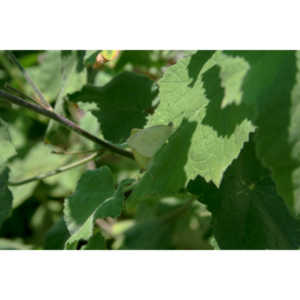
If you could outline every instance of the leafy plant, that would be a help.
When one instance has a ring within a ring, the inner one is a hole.
[[[121,51],[111,50],[73,51],[0,52],[1,81],[0,87],[0,249],[195,249],[298,249],[300,244],[300,175],[300,109],[300,51]]]

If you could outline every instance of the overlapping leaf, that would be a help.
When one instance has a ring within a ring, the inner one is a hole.
[[[224,180],[219,189],[206,183],[199,177],[190,183],[188,188],[191,192],[199,195],[201,201],[205,202],[213,214],[213,221],[214,233],[218,243],[222,249],[298,249],[300,241],[300,223],[291,216],[284,202],[276,192],[275,186],[270,177],[268,171],[262,167],[255,155],[255,147],[253,143],[249,143],[245,147],[238,159],[229,167],[225,174]]]
[[[300,176],[300,157],[299,153],[300,129],[300,112],[299,108],[300,82],[299,72],[300,64],[300,57],[299,52],[289,51],[226,51],[226,55],[232,59],[244,59],[250,67],[247,73],[242,86],[242,103],[252,106],[255,111],[254,121],[258,129],[258,133],[256,137],[256,144],[258,156],[266,167],[270,168],[272,172],[272,178],[275,180],[278,192],[285,200],[288,205],[296,214],[300,214]]]
[[[201,51],[178,61],[176,65],[170,67],[159,82],[160,88],[160,103],[154,115],[149,118],[149,126],[172,123],[179,129],[169,140],[168,144],[163,147],[153,159],[152,163],[129,199],[129,205],[144,199],[175,192],[184,187],[188,180],[193,179],[199,174],[208,181],[212,180],[218,187],[222,179],[223,173],[233,160],[237,157],[254,126],[246,119],[247,113],[245,107],[238,107],[224,111],[221,107],[224,92],[221,86],[220,71],[220,64],[225,70],[227,65],[227,59],[223,54]],[[230,78],[237,75],[229,68],[227,72],[227,88],[230,89]],[[239,78],[242,83],[244,72]]]
[[[124,72],[117,76],[106,85],[104,87],[86,86],[80,91],[69,96],[70,101],[86,103],[90,105],[82,107],[87,111],[91,111],[94,116],[98,119],[104,138],[116,143],[122,143],[129,137],[131,128],[143,128],[146,122],[146,117],[151,109],[153,101],[157,95],[157,90],[153,81],[143,76],[128,72]]]

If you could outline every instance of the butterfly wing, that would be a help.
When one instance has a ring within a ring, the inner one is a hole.
[[[133,131],[133,134],[128,138],[127,142],[129,146],[140,154],[146,157],[150,158],[154,156],[154,155],[161,147],[169,137],[172,134],[173,130],[172,126],[161,125],[155,126],[143,129]]]

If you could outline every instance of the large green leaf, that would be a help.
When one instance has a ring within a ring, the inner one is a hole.
[[[16,151],[14,146],[12,143],[8,129],[5,123],[0,119],[0,145],[1,143],[0,152],[0,165],[7,161],[10,157],[16,154]]]
[[[128,180],[121,182],[117,190],[115,192],[114,187],[112,173],[108,167],[100,167],[102,168],[85,172],[78,183],[77,189],[73,195],[66,199],[64,213],[66,224],[72,236],[66,242],[66,249],[76,249],[77,245],[80,240],[88,241],[92,237],[94,230],[94,223],[97,218],[113,217],[114,218],[118,217],[121,213],[124,198],[123,191],[124,187],[129,183]]]
[[[153,81],[143,76],[128,72],[124,72],[117,76],[106,85],[104,87],[86,86],[80,91],[69,96],[70,101],[85,103],[90,105],[80,106],[87,111],[91,111],[94,116],[98,119],[103,135],[106,139],[116,143],[123,143],[129,136],[132,128],[143,128],[146,122],[146,117],[151,109],[153,101],[157,95],[157,90]]]
[[[190,183],[188,187],[191,192],[200,196],[200,200],[207,204],[213,215],[213,221],[214,233],[218,243],[222,249],[295,249],[299,247],[300,239],[300,223],[291,216],[283,200],[276,193],[275,186],[270,177],[268,170],[264,169],[256,158],[254,143],[247,143],[237,161],[236,159],[226,172],[222,183],[219,189],[212,185],[208,185],[204,180],[199,177]]]
[[[1,226],[3,222],[9,215],[11,211],[12,207],[12,203],[13,197],[11,192],[8,188],[7,183],[8,183],[8,179],[9,169],[7,168],[2,168],[4,167],[0,168],[0,226]]]
[[[189,127],[191,123],[195,124],[195,129],[189,141],[190,145],[188,150],[185,154],[186,162],[184,167],[185,181],[195,178],[199,173],[207,182],[212,181],[219,187],[224,172],[231,163],[239,154],[244,144],[248,139],[249,133],[254,131],[254,125],[247,119],[249,112],[245,106],[238,106],[222,109],[222,101],[226,94],[227,90],[234,90],[234,96],[238,93],[236,79],[242,80],[245,72],[240,72],[238,77],[234,71],[239,69],[236,65],[233,71],[228,61],[228,57],[221,52],[205,51],[200,51],[179,61],[173,66],[169,67],[163,77],[159,82],[160,90],[160,103],[154,114],[150,116],[148,126],[167,124],[172,121],[176,129],[180,125]],[[226,79],[225,92],[223,86],[223,79],[224,75]],[[240,61],[241,68],[248,67]],[[171,150],[179,152],[180,148]],[[230,80],[233,75],[236,80]],[[175,168],[170,172],[176,172]],[[188,120],[183,124],[184,119]]]
[[[232,59],[243,59],[249,64],[250,68],[246,75],[242,87],[243,96],[241,102],[247,105],[251,105],[255,110],[255,124],[258,128],[258,133],[256,137],[257,153],[264,165],[272,170],[272,177],[275,181],[278,192],[284,199],[289,206],[296,214],[300,213],[300,153],[299,149],[300,133],[300,112],[299,108],[300,100],[300,76],[299,72],[300,62],[300,54],[293,51],[226,51],[226,55]]]

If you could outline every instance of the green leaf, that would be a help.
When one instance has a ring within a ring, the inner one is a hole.
[[[1,143],[0,152],[0,165],[4,163],[12,156],[16,154],[16,151],[14,146],[12,143],[8,129],[5,123],[0,119],[0,145]]]
[[[110,169],[107,167],[102,167],[99,169],[93,170],[89,170],[84,173],[78,182],[76,190],[73,195],[66,199],[64,211],[65,219],[69,232],[72,234],[78,230],[87,220],[94,212],[99,205],[100,204],[113,195],[114,191],[113,178]]]
[[[118,75],[103,87],[86,86],[80,91],[69,96],[69,99],[74,102],[89,103],[88,106],[81,107],[87,111],[90,111],[97,119],[100,125],[103,135],[106,139],[116,143],[123,143],[129,136],[132,128],[143,128],[146,122],[146,117],[152,106],[153,101],[157,95],[157,90],[153,81],[143,76],[128,72],[125,72]]]
[[[229,168],[226,172],[224,179],[219,189],[212,185],[208,185],[199,177],[190,183],[188,187],[189,191],[200,196],[200,200],[205,203],[213,214],[213,224],[215,237],[221,249],[298,249],[300,241],[300,223],[290,215],[286,205],[276,192],[275,186],[270,177],[268,170],[263,168],[257,159],[255,153],[255,147],[253,143],[247,143],[240,156]]]
[[[227,81],[225,92],[222,83],[222,74],[227,72],[231,74],[231,69],[227,62],[227,57],[220,52],[206,51],[199,51],[195,54],[184,58],[178,61],[175,65],[168,68],[163,77],[159,82],[160,90],[160,103],[154,115],[150,116],[147,126],[151,126],[173,122],[175,128],[179,126],[189,126],[194,123],[193,135],[189,135],[190,140],[188,150],[185,154],[186,160],[184,168],[185,178],[184,183],[200,174],[207,182],[212,181],[219,187],[224,172],[235,158],[239,155],[244,143],[248,140],[249,133],[254,131],[254,126],[247,118],[250,112],[243,106],[238,106],[221,109],[222,101],[229,87],[236,91],[236,85],[235,80]],[[239,76],[242,81],[244,72]],[[170,172],[177,172],[174,169]],[[184,118],[186,122],[182,124]],[[243,63],[241,67],[245,67]]]
[[[11,192],[8,188],[8,184],[7,186],[9,174],[9,169],[7,168],[0,168],[0,227],[4,221],[9,215],[11,213],[13,197]]]
[[[98,169],[84,173],[78,183],[77,189],[73,195],[66,199],[64,213],[67,226],[71,234],[72,234],[66,243],[66,249],[76,249],[78,241],[83,240],[88,241],[93,234],[94,228],[94,223],[97,218],[111,217],[115,218],[120,215],[122,210],[124,197],[123,192],[124,187],[129,183],[127,180],[122,181],[116,191],[114,191],[113,179],[112,174],[108,167],[102,167]]]
[[[300,112],[299,108],[300,82],[300,56],[299,52],[289,51],[226,51],[226,56],[245,60],[251,66],[244,80],[242,88],[243,94],[242,103],[252,106],[255,110],[255,124],[258,128],[258,133],[256,137],[256,146],[258,157],[266,167],[270,169],[277,188],[278,192],[284,199],[294,213],[300,214],[300,175],[300,153],[299,149],[300,133]]]

